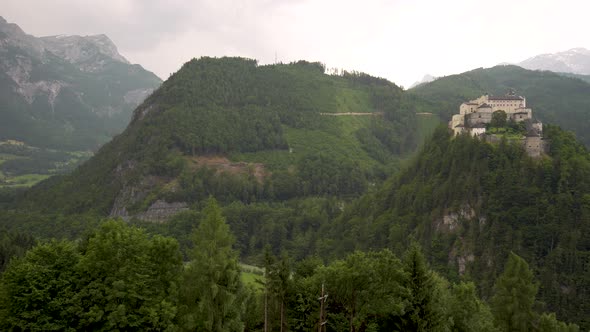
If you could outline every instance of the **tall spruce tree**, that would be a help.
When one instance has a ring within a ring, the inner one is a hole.
[[[240,314],[244,311],[241,299],[242,291],[242,286],[237,258],[237,254],[232,247],[234,239],[215,199],[210,198],[204,211],[204,217],[193,235],[194,247],[192,255],[193,259],[185,271],[183,290],[182,294],[184,305],[181,309],[181,325],[188,330],[211,331],[240,331],[244,329]]]
[[[535,318],[535,314],[533,308],[538,287],[533,278],[533,273],[524,259],[511,252],[503,272],[496,281],[495,288],[495,293],[492,299],[492,309],[496,324],[502,331],[529,331],[533,329],[533,325]]]
[[[404,269],[407,275],[405,285],[408,289],[410,293],[409,305],[405,316],[403,317],[401,329],[410,331],[443,331],[447,329],[443,303],[443,289],[440,283],[441,278],[428,268],[426,261],[418,244],[413,243],[406,253],[404,260]]]

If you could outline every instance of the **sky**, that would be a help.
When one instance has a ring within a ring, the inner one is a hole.
[[[361,71],[372,75],[386,78],[406,88],[427,74],[437,77],[459,73],[481,67],[490,67],[503,62],[516,63],[538,54],[562,51],[577,47],[590,48],[589,27],[590,0],[370,0],[357,1],[337,0],[116,0],[2,0],[0,14],[9,22],[16,23],[26,32],[35,36],[105,34],[111,38],[122,55],[165,79],[191,58],[205,56],[239,56],[257,59],[262,64],[303,60],[322,62],[329,68]]]

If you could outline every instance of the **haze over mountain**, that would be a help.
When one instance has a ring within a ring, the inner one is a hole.
[[[584,75],[590,75],[590,51],[584,48],[575,48],[561,52],[537,55],[521,62],[517,64],[524,68],[534,70],[547,70],[555,72],[570,73]]]
[[[417,81],[410,86],[410,89],[415,87],[421,84],[428,83],[433,81],[437,79],[437,77],[435,77],[429,74],[427,74],[419,81]]]
[[[29,145],[64,150],[78,150],[95,149],[125,128],[133,110],[161,81],[157,76],[138,65],[132,65],[120,54],[111,40],[106,35],[82,36],[51,36],[38,38],[27,34],[16,24],[8,22],[0,16],[0,140],[12,139],[24,142]]]

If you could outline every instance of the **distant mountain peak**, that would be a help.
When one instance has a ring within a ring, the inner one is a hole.
[[[523,68],[534,70],[547,70],[551,71],[586,75],[590,75],[590,51],[582,47],[576,47],[563,52],[542,54],[532,57],[519,63]]]
[[[92,60],[98,55],[103,54],[114,60],[128,64],[130,62],[119,53],[116,46],[109,37],[103,34],[84,36],[74,35],[61,35],[41,37],[40,39],[44,42],[44,46],[50,51],[74,64],[78,64]]]
[[[421,80],[414,83],[409,87],[412,88],[422,84],[429,83],[437,79],[437,77],[435,77],[429,74],[425,74],[423,78]]]
[[[47,51],[75,65],[83,71],[94,72],[101,70],[100,59],[105,57],[122,63],[129,64],[129,61],[119,53],[117,47],[109,37],[104,34],[86,36],[72,35],[58,35],[42,37],[38,38],[27,34],[15,23],[8,23],[4,18],[0,17],[0,36],[0,43],[4,40],[3,42],[18,48],[23,48],[28,50],[42,61]]]

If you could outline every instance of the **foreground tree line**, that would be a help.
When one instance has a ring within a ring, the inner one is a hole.
[[[413,244],[401,260],[387,249],[375,252],[356,252],[326,265],[318,258],[309,258],[292,265],[286,254],[275,258],[269,248],[264,255],[265,272],[256,283],[245,283],[242,278],[232,235],[215,200],[211,198],[192,237],[194,246],[190,262],[183,262],[178,242],[172,238],[154,235],[120,221],[108,220],[80,241],[53,241],[37,244],[19,258],[12,259],[3,272],[0,283],[0,329],[5,330],[62,330],[271,331],[302,331],[319,330],[320,320],[325,331],[579,331],[577,326],[557,321],[554,314],[538,313],[535,297],[538,287],[526,262],[512,252],[503,273],[496,281],[494,296],[486,302],[479,298],[473,282],[452,284],[429,268],[419,247]],[[5,236],[2,247],[9,247],[11,242]]]

